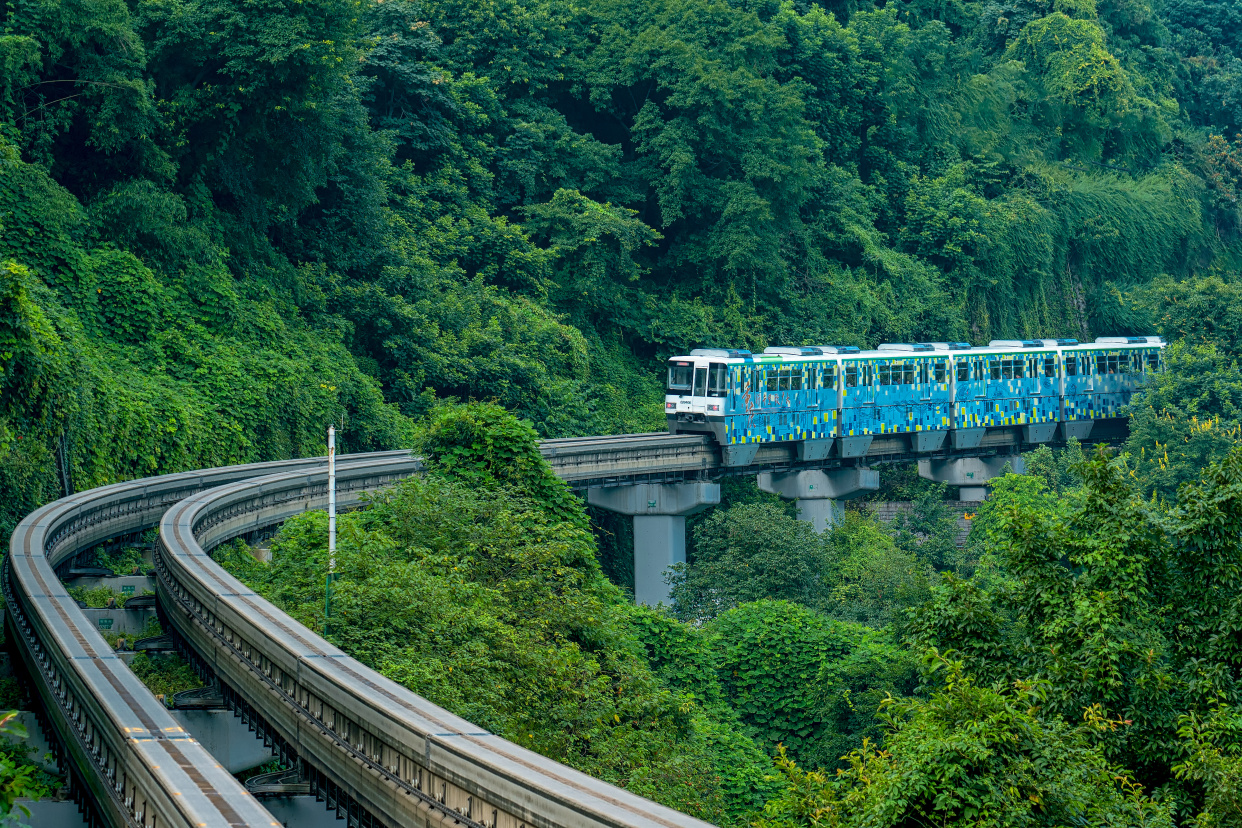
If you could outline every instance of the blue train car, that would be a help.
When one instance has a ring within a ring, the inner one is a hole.
[[[726,465],[745,465],[752,461],[759,446],[764,443],[797,441],[802,459],[825,459],[838,433],[838,362],[833,358],[825,358],[819,348],[787,348],[756,355],[744,350],[695,349],[687,356],[670,359],[668,366],[668,394],[666,398],[666,416],[671,432],[709,432],[725,450]]]
[[[1161,369],[1163,342],[1157,337],[1101,338],[1083,345],[1073,340],[995,340],[982,348],[963,343],[886,344],[871,352],[843,346],[774,347],[756,355],[744,350],[698,349],[669,361],[666,415],[671,432],[711,432],[723,449],[726,466],[748,465],[765,443],[794,443],[800,460],[862,457],[876,436],[903,436],[912,452],[936,452],[949,436],[954,449],[978,447],[988,429],[1017,428],[1022,442],[1041,444],[1057,436],[1087,438],[1094,420],[1118,416],[1150,373]]]
[[[952,390],[950,348],[960,343],[882,344],[879,349],[845,357],[842,361],[846,379],[842,402],[843,456],[856,456],[854,448],[870,442],[861,438],[895,434],[915,434],[916,451],[930,451],[941,447],[950,425]]]
[[[977,446],[987,428],[1014,426],[1023,427],[1024,439],[1029,442],[1046,442],[1055,435],[1061,412],[1060,391],[1061,358],[1060,347],[1077,343],[1073,340],[994,340],[988,345],[955,355],[955,395],[953,416],[955,448],[969,448]]]
[[[1094,342],[1064,349],[1063,354],[1066,364],[1062,401],[1062,421],[1081,423],[1118,416],[1149,375],[1163,369],[1162,342],[1152,337],[1100,337]],[[1070,427],[1071,432],[1083,431]]]

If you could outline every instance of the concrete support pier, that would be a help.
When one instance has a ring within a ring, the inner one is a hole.
[[[879,470],[862,467],[849,467],[829,470],[808,470],[793,472],[774,472],[762,473],[757,476],[757,484],[761,490],[779,495],[785,499],[796,500],[799,519],[811,523],[816,533],[822,533],[840,520],[843,507],[839,501],[851,499],[879,488]]]
[[[985,499],[989,482],[1000,475],[1007,464],[1013,473],[1022,474],[1025,469],[1024,459],[1019,455],[999,455],[991,457],[951,459],[926,459],[918,461],[920,477],[937,482],[959,487],[961,501],[981,501]]]
[[[637,603],[653,606],[669,602],[669,589],[665,579],[667,570],[673,565],[686,562],[685,545],[685,517],[720,503],[720,488],[718,483],[695,481],[675,484],[638,484],[589,489],[587,501],[591,505],[634,517],[634,553],[635,599]]]

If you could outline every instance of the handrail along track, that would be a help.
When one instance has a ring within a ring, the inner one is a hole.
[[[325,465],[322,458],[259,464],[162,476],[103,487],[46,504],[22,520],[13,533],[0,581],[4,596],[9,636],[42,704],[50,735],[65,755],[75,795],[87,797],[91,821],[136,828],[176,826],[274,826],[272,816],[188,734],[108,646],[63,586],[55,569],[106,539],[129,535],[154,525],[168,507],[198,490],[287,468],[311,469]]]

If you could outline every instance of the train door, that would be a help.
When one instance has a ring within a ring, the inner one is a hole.
[[[711,417],[724,417],[729,391],[729,377],[727,364],[721,362],[710,362],[707,367],[706,388],[706,416]]]
[[[1084,439],[1089,433],[1092,425],[1091,400],[1093,389],[1093,373],[1094,365],[1090,354],[1083,349],[1065,349],[1061,351],[1062,357],[1062,370],[1061,419],[1063,436]]]
[[[874,373],[872,361],[863,359],[843,359],[841,366],[841,405],[842,415],[841,432],[843,437],[856,437],[873,434],[875,430],[875,390],[873,385]]]
[[[954,429],[964,429],[977,427],[977,422],[980,409],[978,394],[981,390],[977,375],[978,371],[979,358],[968,353],[953,354],[951,366],[952,371],[950,425]]]
[[[987,372],[986,376],[987,380],[985,388],[987,399],[991,401],[1001,400],[1006,397],[1005,381],[1009,378],[1005,376],[1004,365],[1005,358],[999,354],[992,354],[985,357],[983,361]]]
[[[1059,356],[1056,351],[1040,352],[1036,357],[1035,365],[1037,380],[1036,385],[1037,405],[1035,410],[1036,422],[1045,423],[1059,419],[1059,400],[1060,366]]]
[[[950,427],[950,406],[953,399],[950,384],[952,379],[951,372],[951,363],[947,355],[938,354],[925,364],[926,373],[925,390],[921,400],[926,407],[927,429],[946,429]]]
[[[819,422],[817,438],[836,437],[838,433],[840,399],[839,364],[838,360],[826,360],[818,363],[818,377],[816,398],[814,403]]]

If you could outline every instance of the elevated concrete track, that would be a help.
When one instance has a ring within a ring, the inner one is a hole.
[[[479,729],[379,676],[280,612],[223,571],[208,556],[214,547],[232,538],[263,531],[326,502],[326,461],[317,458],[175,474],[118,484],[63,498],[32,513],[15,530],[1,576],[8,632],[43,706],[48,728],[72,768],[72,785],[102,824],[135,828],[277,825],[271,815],[185,731],[115,655],[62,585],[59,575],[102,541],[132,536],[159,524],[161,531],[156,563],[160,606],[193,659],[219,683],[225,699],[258,726],[287,759],[297,762],[312,786],[354,826],[457,824],[477,828],[552,828],[556,826],[660,828],[705,828],[701,822],[568,769]],[[876,438],[863,458],[800,461],[795,444],[765,444],[748,467],[724,467],[717,448],[704,436],[655,434],[545,441],[541,449],[557,474],[596,503],[610,490],[643,484],[652,492],[689,483],[699,487],[695,500],[667,509],[699,508],[714,481],[725,475],[778,475],[907,460],[952,460],[1014,454],[1023,447],[1018,429],[997,429],[971,452],[918,453],[905,437]],[[357,505],[362,495],[420,471],[420,462],[403,451],[340,457],[338,496],[343,507]],[[628,512],[638,518],[671,516],[654,495]],[[1097,422],[1096,442],[1123,439],[1124,423]]]

